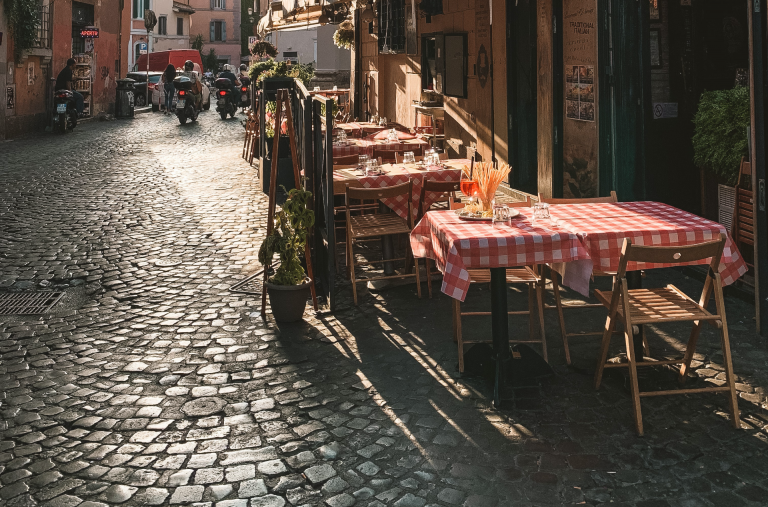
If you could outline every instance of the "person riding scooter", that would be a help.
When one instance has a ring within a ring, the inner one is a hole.
[[[65,90],[71,91],[75,100],[75,105],[78,115],[81,116],[84,110],[84,97],[74,89],[73,82],[74,78],[73,73],[76,63],[75,59],[70,58],[66,61],[67,65],[58,75],[56,81],[54,91]]]
[[[192,86],[190,93],[194,99],[195,103],[195,107],[198,111],[201,109],[202,93],[202,84],[195,71],[194,70],[194,64],[191,60],[187,60],[184,64],[184,71],[181,75],[190,79]]]
[[[240,95],[239,88],[241,84],[239,80],[233,72],[233,66],[225,65],[224,70],[217,76],[220,78],[224,78],[229,79],[231,83],[231,87],[232,97],[239,97]],[[237,102],[234,103],[237,104]]]

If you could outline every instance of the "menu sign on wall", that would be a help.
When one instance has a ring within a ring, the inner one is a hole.
[[[564,66],[563,99],[564,120],[563,125],[563,196],[570,198],[593,197],[598,195],[598,109],[599,85],[596,73],[597,57],[597,0],[569,0],[563,3],[563,62]]]

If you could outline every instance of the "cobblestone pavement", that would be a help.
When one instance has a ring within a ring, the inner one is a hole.
[[[67,294],[55,313],[39,317],[0,317],[0,504],[69,506],[190,504],[219,507],[342,506],[398,507],[617,504],[642,506],[761,505],[768,503],[768,446],[765,389],[768,374],[765,342],[755,337],[750,305],[729,296],[727,301],[743,420],[740,432],[729,425],[723,396],[643,399],[645,438],[635,436],[622,375],[609,376],[600,391],[592,390],[590,373],[597,352],[594,338],[573,339],[574,368],[566,368],[554,315],[547,315],[550,360],[556,371],[554,378],[515,391],[515,398],[503,412],[490,409],[488,384],[456,374],[456,349],[450,338],[450,301],[444,296],[418,300],[412,283],[364,296],[356,310],[345,287],[337,315],[308,316],[304,323],[278,326],[260,321],[256,299],[227,291],[232,284],[258,269],[256,251],[265,231],[265,198],[256,191],[256,172],[239,158],[241,126],[206,112],[197,125],[179,126],[175,118],[148,114],[134,120],[83,124],[68,136],[41,135],[0,144],[0,289],[61,289]],[[691,385],[724,382],[714,331],[706,328],[694,366],[698,377]],[[659,354],[681,348],[685,328],[649,329],[650,348]],[[646,283],[673,281],[693,294],[702,284],[672,270],[649,273]],[[600,328],[603,313],[572,312],[566,317],[573,330]],[[669,385],[670,372],[645,377],[642,381]],[[487,292],[477,288],[469,299],[487,306]],[[465,332],[487,332],[488,324],[465,324]],[[163,267],[154,260],[178,258],[180,265]],[[513,303],[524,305],[521,294],[509,290]]]

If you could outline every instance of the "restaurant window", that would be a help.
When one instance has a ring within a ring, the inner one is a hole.
[[[426,34],[421,38],[422,54],[422,88],[449,96],[463,98],[467,98],[467,81],[468,71],[467,34]]]
[[[160,16],[158,19],[158,35],[167,35],[167,16]]]
[[[177,35],[182,36],[184,35],[184,19],[180,17],[177,18]]]
[[[405,4],[404,0],[381,0],[381,4],[379,8],[378,39],[378,46],[379,52],[384,54],[391,53],[403,53],[405,50],[406,32],[405,27]]]

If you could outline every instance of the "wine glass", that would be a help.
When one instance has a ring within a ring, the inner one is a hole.
[[[359,154],[358,157],[358,170],[365,171],[366,164],[370,157],[366,154]]]
[[[415,157],[414,152],[410,151],[408,151],[403,153],[403,163],[406,164],[414,164],[415,162]]]
[[[468,198],[468,202],[472,203],[475,201],[478,190],[477,183],[475,179],[470,177],[468,174],[462,171],[461,175],[460,184],[460,189],[462,193]]]

